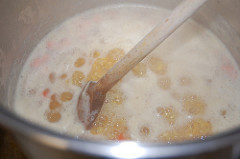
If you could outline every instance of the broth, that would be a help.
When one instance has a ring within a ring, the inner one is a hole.
[[[85,130],[77,115],[76,104],[83,85],[90,80],[97,81],[146,34],[161,20],[171,12],[163,8],[153,8],[145,6],[113,6],[89,11],[89,12],[77,15],[65,22],[46,36],[33,51],[26,63],[19,78],[14,107],[17,114],[37,124],[44,126],[61,133],[83,138],[115,140],[131,140],[153,142],[172,142],[196,139],[203,139],[208,136],[230,129],[239,125],[240,108],[238,104],[240,100],[240,83],[239,70],[229,51],[219,39],[206,28],[192,20],[188,20],[181,27],[132,70],[115,86],[108,93],[103,107],[91,130]]]

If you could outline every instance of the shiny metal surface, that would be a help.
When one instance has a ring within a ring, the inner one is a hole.
[[[145,4],[155,6],[160,6],[171,9],[175,7],[181,0],[130,0],[126,1],[116,0],[67,0],[69,1],[61,0],[1,0],[0,3],[0,67],[0,122],[15,133],[18,140],[20,142],[28,157],[34,159],[50,158],[54,159],[69,158],[92,158],[96,157],[123,158],[218,158],[229,158],[238,159],[240,150],[240,128],[211,137],[204,141],[184,142],[186,143],[168,145],[164,144],[150,143],[124,142],[96,142],[77,139],[61,135],[30,123],[18,117],[11,111],[13,103],[14,93],[18,76],[26,59],[38,42],[50,31],[69,17],[93,8],[114,4],[124,4],[128,3],[137,4]],[[232,53],[239,65],[240,63],[240,41],[239,37],[240,33],[240,0],[210,0],[192,17],[197,21],[210,29],[224,42],[226,46]]]

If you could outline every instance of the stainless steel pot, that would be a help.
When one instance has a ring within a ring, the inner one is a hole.
[[[33,159],[52,158],[50,159],[81,158],[88,158],[102,157],[111,158],[219,158],[231,158],[235,159],[239,158],[240,148],[240,128],[219,134],[204,141],[195,141],[169,145],[165,144],[153,143],[121,142],[97,142],[81,140],[58,134],[46,129],[30,123],[15,115],[12,110],[15,87],[21,69],[26,59],[38,42],[51,30],[69,17],[93,8],[116,4],[128,3],[145,4],[152,6],[159,6],[172,9],[181,1],[177,0],[128,0],[124,1],[120,0],[58,0],[1,0],[0,3],[0,63],[0,100],[1,104],[0,111],[0,122],[13,132],[28,157]],[[219,37],[231,52],[239,65],[240,62],[240,0],[210,0],[192,17],[197,21],[209,29]]]

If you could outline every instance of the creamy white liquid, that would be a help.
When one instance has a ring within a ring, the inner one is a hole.
[[[125,76],[121,82],[120,87],[126,98],[119,113],[126,118],[128,131],[132,140],[142,140],[155,141],[159,134],[172,128],[156,111],[157,107],[170,105],[178,112],[178,116],[174,126],[177,127],[182,125],[193,118],[199,117],[205,120],[210,121],[213,127],[213,133],[217,133],[235,127],[239,125],[240,107],[237,103],[240,103],[240,80],[238,67],[231,56],[229,52],[220,40],[207,29],[190,19],[182,26],[153,52],[150,56],[157,56],[167,63],[167,73],[162,76],[171,78],[171,88],[168,90],[163,90],[158,86],[157,81],[160,76],[148,69],[145,77],[135,77],[131,71]],[[87,76],[95,59],[91,55],[96,49],[101,53],[100,57],[105,57],[108,51],[114,48],[120,48],[127,52],[162,19],[168,15],[170,11],[160,8],[150,8],[142,6],[118,6],[95,10],[75,16],[54,30],[44,38],[34,50],[23,68],[19,81],[15,99],[15,110],[17,114],[35,123],[63,133],[75,136],[93,136],[85,130],[77,115],[76,106],[81,89],[64,80],[58,80],[54,83],[49,82],[48,75],[54,71],[57,77],[66,72],[67,79],[71,81],[71,76],[75,70],[80,70]],[[73,98],[70,102],[65,102],[61,111],[61,118],[58,122],[52,123],[47,120],[45,114],[48,109],[50,100],[50,94],[47,98],[42,96],[42,92],[45,88],[49,88],[51,93],[68,91],[73,93]],[[207,104],[204,115],[190,115],[182,109],[182,101],[173,97],[173,93],[183,96],[186,94],[194,94],[200,96]],[[145,124],[150,128],[150,133],[147,139],[142,137],[138,130]],[[85,58],[86,62],[82,67],[78,68],[74,67],[75,60],[80,57]],[[179,81],[183,77],[189,77],[191,80],[191,84],[187,86],[182,86]],[[224,118],[221,114],[221,110],[227,110]],[[41,59],[40,62],[36,62],[36,58]],[[231,71],[225,68],[229,66]]]

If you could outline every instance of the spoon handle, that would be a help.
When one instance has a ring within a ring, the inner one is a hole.
[[[162,42],[170,35],[186,20],[201,6],[208,0],[184,0],[173,10],[169,17],[167,17],[164,21],[160,23],[141,40],[135,47],[131,49],[127,55],[125,56],[108,71],[97,83],[95,89],[98,90],[107,91],[115,84],[126,74],[137,64],[142,60],[149,54]]]

